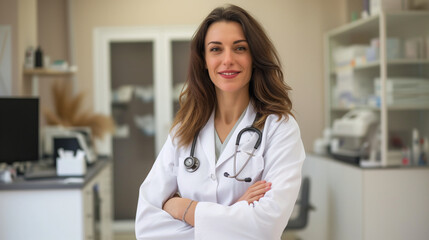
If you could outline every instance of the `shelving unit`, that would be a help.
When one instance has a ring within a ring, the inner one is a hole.
[[[67,70],[63,71],[48,69],[43,68],[39,68],[37,69],[28,69],[24,70],[24,74],[27,75],[31,75],[50,76],[65,76],[70,75],[75,73],[77,71]]]
[[[327,127],[331,127],[335,119],[342,117],[347,112],[356,108],[370,109],[379,114],[381,134],[380,161],[382,166],[400,165],[400,159],[392,159],[388,157],[393,149],[389,144],[392,134],[399,132],[405,145],[411,148],[411,132],[413,128],[418,129],[420,136],[429,136],[429,104],[425,101],[417,101],[404,104],[387,104],[388,93],[386,89],[387,79],[398,77],[405,78],[420,78],[429,81],[429,51],[424,49],[429,47],[429,11],[402,11],[400,12],[382,12],[377,15],[358,20],[332,30],[325,34],[325,77],[326,107],[327,111],[326,120]],[[371,95],[375,95],[374,78],[380,78],[381,88],[378,106],[370,105],[365,99],[357,104],[341,105],[341,99],[336,96],[334,91],[338,82],[337,67],[334,60],[334,51],[341,47],[348,47],[354,45],[369,45],[371,40],[379,38],[379,46],[378,59],[373,61],[360,61],[360,64],[348,65],[356,84],[360,86],[365,86]],[[424,58],[404,58],[403,50],[405,40],[414,37],[422,37],[424,46],[419,53]],[[398,38],[401,46],[399,58],[388,59],[387,38]]]
[[[62,71],[50,69],[42,68],[37,68],[35,69],[25,69],[24,71],[24,75],[27,76],[31,77],[31,82],[32,96],[38,96],[39,94],[39,77],[67,77],[71,76],[78,71],[72,70],[66,70]]]

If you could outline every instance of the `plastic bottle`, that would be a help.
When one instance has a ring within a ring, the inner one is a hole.
[[[43,66],[43,53],[40,47],[41,46],[39,46],[36,51],[35,54],[35,65],[33,65],[37,68],[42,68]]]
[[[410,165],[410,151],[408,147],[404,147],[402,150],[402,165],[406,166]]]
[[[412,131],[412,164],[414,165],[418,165],[420,154],[420,145],[419,134],[418,130],[414,128]]]
[[[421,153],[420,153],[418,165],[426,165],[428,162],[428,156],[429,147],[428,138],[426,137],[424,138],[422,138],[420,142],[421,148]]]
[[[35,52],[33,47],[29,46],[30,47],[27,47],[25,54],[25,59],[24,68],[26,69],[30,69],[34,68],[35,64],[34,57]]]

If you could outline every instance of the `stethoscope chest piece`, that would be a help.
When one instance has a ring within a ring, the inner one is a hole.
[[[193,172],[194,172],[199,168],[200,164],[200,162],[196,157],[190,156],[191,157],[187,157],[184,161],[184,164],[187,171],[192,173]]]

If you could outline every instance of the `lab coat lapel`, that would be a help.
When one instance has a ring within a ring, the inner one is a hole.
[[[215,141],[214,130],[214,110],[211,116],[206,124],[200,132],[198,141],[196,141],[200,143],[199,145],[203,150],[209,163],[210,169],[214,169],[215,165],[215,144],[214,139]]]
[[[246,113],[242,120],[237,127],[234,132],[227,144],[227,145],[219,158],[218,163],[217,161],[216,167],[218,167],[226,161],[230,159],[235,152],[235,146],[238,133],[244,128],[249,127],[253,124],[254,119],[256,115],[255,111],[251,103],[249,103]],[[240,145],[248,141],[249,140],[242,137],[241,140]]]

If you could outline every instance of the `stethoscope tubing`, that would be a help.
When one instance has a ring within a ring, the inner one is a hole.
[[[254,155],[254,153],[257,148],[254,148],[250,154],[248,152],[249,156],[246,161],[237,173],[236,170],[236,157],[238,150],[238,145],[236,145],[236,147],[234,155],[234,165],[233,167],[234,171],[234,175],[230,175],[226,172],[225,171],[224,175],[229,178],[234,178],[239,181],[251,182],[251,178],[245,178],[243,179],[238,177],[240,174],[244,169],[249,162],[250,160]]]
[[[247,165],[252,157],[254,156],[254,152],[257,150],[261,143],[262,139],[262,132],[258,129],[253,126],[258,118],[258,114],[257,114],[253,123],[252,126],[244,128],[238,133],[236,140],[236,145],[234,155],[234,164],[233,168],[234,172],[234,175],[231,175],[227,172],[224,173],[224,176],[228,178],[233,178],[238,181],[251,182],[251,178],[249,177],[243,179],[238,177]],[[238,172],[235,170],[237,169],[236,164],[237,163],[236,158],[238,151],[238,149],[242,134],[247,131],[255,132],[259,136],[254,146],[254,148],[245,162]],[[196,171],[199,167],[200,163],[198,159],[194,155],[196,143],[199,133],[198,131],[193,140],[191,148],[190,157],[188,157],[184,160],[184,164],[187,171],[191,173]]]

